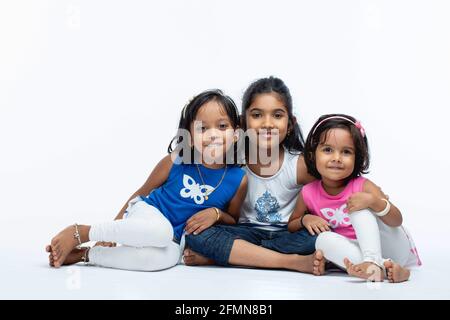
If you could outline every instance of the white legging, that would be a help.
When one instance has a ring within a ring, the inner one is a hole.
[[[319,234],[316,243],[316,249],[321,249],[327,259],[345,270],[344,258],[348,258],[352,263],[373,262],[383,268],[384,261],[391,259],[400,265],[409,267],[415,265],[420,264],[420,261],[411,249],[415,249],[407,232],[403,227],[391,227],[386,225],[369,210],[363,210],[349,214],[351,223],[356,233],[357,240],[353,240],[334,232],[324,232]]]
[[[142,271],[156,271],[169,268],[177,264],[180,258],[182,247],[173,241],[173,228],[171,224],[162,214],[159,210],[138,198],[131,200],[123,219],[92,225],[89,234],[90,241],[98,241],[115,242],[122,245],[115,247],[106,247],[96,246],[89,250],[89,264],[105,267],[120,269]]]

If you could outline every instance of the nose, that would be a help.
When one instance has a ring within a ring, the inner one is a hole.
[[[341,156],[340,152],[333,152],[332,157],[332,161],[335,162],[341,162]]]
[[[217,130],[215,129],[210,129],[208,130],[207,130],[206,134],[206,138],[212,141],[213,141],[218,138],[219,138],[219,134]]]
[[[266,129],[273,129],[274,127],[272,120],[272,117],[269,115],[268,115],[264,118],[263,125],[262,127]]]

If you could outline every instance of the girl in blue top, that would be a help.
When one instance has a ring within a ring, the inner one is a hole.
[[[171,142],[168,149],[169,155],[162,159],[150,175],[144,185],[131,196],[114,221],[91,225],[71,225],[54,237],[46,249],[49,253],[49,262],[51,266],[58,267],[83,261],[87,264],[127,270],[154,271],[169,268],[177,264],[182,253],[185,233],[198,234],[216,223],[234,224],[239,216],[239,210],[246,193],[246,180],[244,171],[236,164],[236,145],[238,134],[239,115],[233,100],[218,90],[208,90],[197,95],[184,107],[179,124],[179,133]],[[96,246],[89,248],[80,246],[89,241],[98,241]]]

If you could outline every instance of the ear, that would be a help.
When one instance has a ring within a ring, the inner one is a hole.
[[[294,116],[293,116],[288,123],[288,133],[289,133],[294,130],[295,123],[296,125],[297,123],[297,118]]]
[[[233,137],[233,141],[235,144],[238,140],[239,142],[240,135],[240,131],[242,130],[239,130],[240,128],[238,125],[234,131]]]

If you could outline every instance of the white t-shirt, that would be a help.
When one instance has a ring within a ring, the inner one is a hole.
[[[277,230],[286,229],[288,220],[294,209],[297,198],[301,190],[302,186],[297,184],[297,165],[299,154],[294,155],[284,150],[284,155],[283,164],[276,174],[270,177],[261,177],[251,171],[248,167],[244,167],[248,180],[248,185],[247,194],[240,212],[239,224],[244,224],[266,230],[276,231]]]

